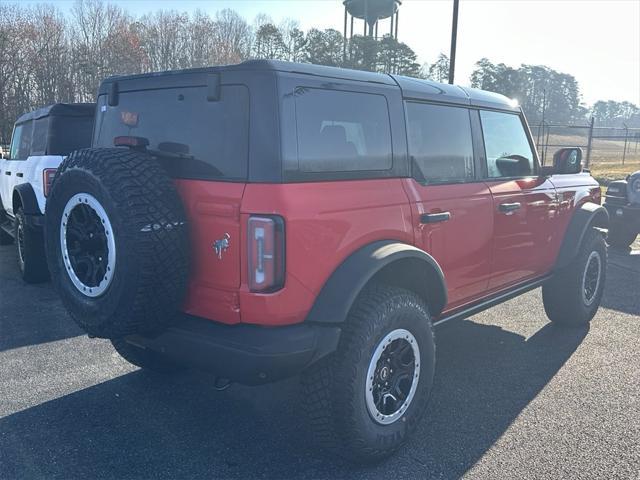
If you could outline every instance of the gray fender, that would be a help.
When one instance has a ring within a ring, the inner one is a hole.
[[[555,268],[560,269],[569,265],[576,256],[580,246],[588,230],[595,227],[604,229],[608,228],[609,222],[609,215],[606,209],[600,205],[588,201],[576,209],[566,231],[556,262]]]
[[[442,269],[434,258],[427,253],[413,246],[390,240],[375,242],[365,246],[350,255],[333,273],[324,285],[307,317],[306,321],[324,323],[340,323],[345,321],[358,295],[368,282],[375,278],[383,283],[405,288],[414,291],[426,301],[432,316],[437,317],[447,303],[447,289]]]
[[[17,209],[18,199],[22,207],[25,215],[42,215],[41,211],[40,211],[35,193],[31,184],[25,183],[15,186],[13,194],[13,211],[15,215]]]

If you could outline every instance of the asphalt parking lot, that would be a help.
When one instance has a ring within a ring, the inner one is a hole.
[[[13,248],[0,246],[0,478],[347,478],[351,479],[398,478],[640,478],[640,252],[611,254],[604,302],[589,330],[560,330],[548,324],[542,308],[539,289],[465,321],[447,324],[438,329],[438,368],[434,397],[416,438],[392,459],[379,465],[359,469],[318,452],[307,438],[296,379],[259,388],[234,386],[223,392],[214,391],[212,377],[194,372],[166,377],[138,370],[120,359],[107,341],[87,339],[67,316],[50,285],[26,286],[18,279]]]

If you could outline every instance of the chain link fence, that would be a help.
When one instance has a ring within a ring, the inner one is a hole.
[[[556,124],[547,122],[531,126],[531,130],[535,140],[537,149],[543,164],[551,164],[554,152],[563,147],[581,147],[584,152],[584,159],[585,167],[591,168],[601,164],[607,164],[623,166],[627,165],[640,164],[640,128],[616,127],[600,127],[593,125],[595,120],[591,119],[590,123],[583,125]]]

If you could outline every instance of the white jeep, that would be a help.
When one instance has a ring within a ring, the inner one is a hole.
[[[23,279],[30,283],[42,282],[48,278],[43,231],[46,198],[57,169],[64,157],[73,151],[90,146],[95,112],[95,104],[54,104],[23,115],[16,121],[9,150],[2,152],[0,160],[0,245],[16,243],[18,262]]]

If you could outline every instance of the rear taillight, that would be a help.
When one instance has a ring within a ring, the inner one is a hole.
[[[282,218],[277,216],[250,216],[248,223],[248,253],[249,287],[252,292],[271,292],[282,288],[284,284],[285,268],[285,250],[284,245],[285,241],[284,222]]]
[[[57,169],[50,168],[43,170],[43,192],[45,197],[48,197]]]

